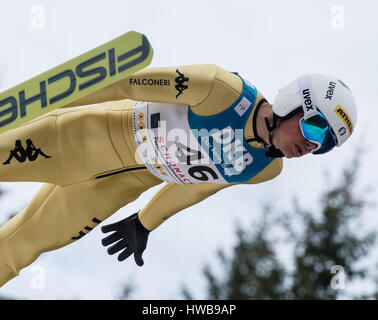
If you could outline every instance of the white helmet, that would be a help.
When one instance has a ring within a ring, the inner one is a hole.
[[[351,135],[357,120],[357,112],[355,100],[351,91],[342,81],[333,76],[322,74],[306,74],[293,81],[287,86],[280,90],[272,106],[273,113],[280,118],[288,118],[298,110],[298,108],[302,108],[304,112],[304,119],[308,119],[320,111],[328,122],[333,132],[337,146],[341,146]]]

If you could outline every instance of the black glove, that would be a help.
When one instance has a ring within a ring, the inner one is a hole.
[[[107,250],[110,255],[112,255],[124,249],[118,256],[118,260],[122,261],[129,257],[133,252],[135,261],[138,266],[142,266],[144,262],[142,258],[142,254],[146,247],[148,238],[150,231],[145,228],[141,223],[138,217],[138,213],[136,213],[118,222],[112,224],[106,225],[101,228],[102,232],[107,233],[112,231],[116,231],[103,239],[101,243],[105,246],[112,244]]]

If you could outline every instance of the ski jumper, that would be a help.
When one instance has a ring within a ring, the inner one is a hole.
[[[256,140],[255,118],[256,112],[265,99],[257,89],[238,75],[224,70],[216,65],[192,65],[188,66],[153,68],[144,69],[113,85],[98,91],[65,107],[51,112],[0,135],[0,182],[23,181],[45,182],[27,206],[0,228],[0,287],[17,275],[21,269],[31,264],[42,253],[60,248],[79,239],[119,209],[138,198],[140,194],[152,187],[164,182],[163,186],[139,213],[140,222],[149,230],[153,230],[174,214],[203,200],[222,189],[237,184],[253,184],[271,180],[282,171],[282,160],[278,158],[272,159],[265,156],[266,146]],[[192,140],[190,146],[185,142],[166,139],[158,132],[163,128],[162,123],[169,132],[183,133]],[[173,157],[172,150],[177,150],[178,159],[185,160],[179,163]]]

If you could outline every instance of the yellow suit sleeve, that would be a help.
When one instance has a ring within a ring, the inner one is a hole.
[[[141,222],[147,229],[152,231],[165,221],[176,213],[182,210],[200,202],[219,191],[225,188],[240,183],[220,184],[203,182],[189,185],[183,185],[174,183],[170,184],[165,184],[154,196],[150,201],[139,213],[139,218]],[[267,181],[272,179],[279,175],[282,169],[282,159],[278,158],[273,161],[263,170],[253,178],[245,183],[250,184],[255,184]]]
[[[220,79],[228,85],[235,86],[235,97],[237,97],[237,92],[241,93],[242,82],[236,75],[232,74],[213,64],[203,64],[201,65],[194,65],[167,67],[160,67],[143,69],[124,79],[114,84],[93,93],[65,106],[66,107],[80,106],[127,99],[142,101],[179,104],[194,106],[198,105],[206,99],[214,88],[215,79]],[[178,95],[176,79],[179,77],[179,73],[183,74],[188,80],[184,83],[187,87],[182,93]],[[160,81],[160,84],[148,85],[147,79]]]

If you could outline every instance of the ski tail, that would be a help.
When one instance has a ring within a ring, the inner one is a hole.
[[[125,78],[133,73],[146,67],[152,62],[153,50],[146,36],[133,30],[123,35],[64,63],[45,72],[1,93],[0,94],[0,134],[56,109],[62,107]]]

